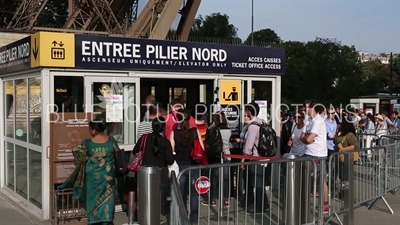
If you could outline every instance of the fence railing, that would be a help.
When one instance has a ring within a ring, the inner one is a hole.
[[[362,147],[360,151],[338,152],[334,153],[326,160],[319,160],[286,156],[282,159],[278,158],[271,158],[257,161],[250,157],[239,155],[230,155],[231,158],[238,157],[246,162],[214,164],[182,168],[178,175],[171,171],[171,186],[169,224],[185,225],[194,224],[304,224],[324,224],[336,217],[340,224],[354,224],[354,208],[366,206],[371,209],[377,201],[382,200],[391,214],[395,213],[385,198],[387,194],[397,194],[400,189],[400,135],[386,135],[379,138],[373,134],[362,134],[357,136]],[[74,220],[84,221],[85,215],[84,206],[72,199],[72,190],[58,190],[53,193],[53,214],[54,224],[61,224]],[[158,191],[152,183],[153,178],[149,177],[145,182],[140,182],[138,190]],[[146,213],[149,218],[152,214],[142,210],[138,213]],[[139,209],[141,203],[146,202],[144,198],[139,203]],[[326,183],[329,190],[324,190]],[[152,199],[152,204],[158,202]]]
[[[187,216],[186,205],[182,198],[182,195],[179,188],[179,184],[176,175],[175,171],[172,170],[171,173],[170,177],[171,187],[171,196],[170,213],[169,224],[182,225],[190,225],[190,222]]]

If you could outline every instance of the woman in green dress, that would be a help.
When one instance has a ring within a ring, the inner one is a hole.
[[[114,140],[104,133],[106,127],[104,122],[89,122],[89,131],[92,138],[84,141],[83,144],[73,150],[73,154],[76,160],[86,159],[85,169],[85,180],[84,187],[86,208],[88,224],[91,225],[113,225],[115,206],[114,200],[115,196],[115,185],[116,181],[115,177],[114,148]],[[80,165],[78,161],[76,165]]]

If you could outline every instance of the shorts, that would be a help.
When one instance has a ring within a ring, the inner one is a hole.
[[[311,172],[311,176],[315,177],[315,178],[319,179],[321,175],[324,177],[325,182],[327,182],[327,172],[326,168],[323,170],[321,170],[322,163],[320,163],[320,160],[325,160],[325,161],[329,158],[327,157],[321,157],[313,156],[305,154],[301,157],[309,158],[313,159],[316,164],[317,169],[317,173],[316,176],[312,173],[314,173],[313,169]],[[327,166],[326,162],[324,165]]]

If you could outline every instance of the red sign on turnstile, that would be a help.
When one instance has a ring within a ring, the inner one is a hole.
[[[201,176],[196,180],[195,184],[195,188],[199,195],[200,194],[204,194],[206,193],[210,190],[210,186],[211,186],[209,178],[205,176]]]

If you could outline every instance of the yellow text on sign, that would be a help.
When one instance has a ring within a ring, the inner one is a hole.
[[[44,32],[39,32],[31,35],[31,67],[75,67],[75,35],[73,34],[62,33]]]
[[[241,80],[220,80],[220,86],[219,91],[220,95],[219,100],[220,104],[224,105],[233,104],[241,104]]]

